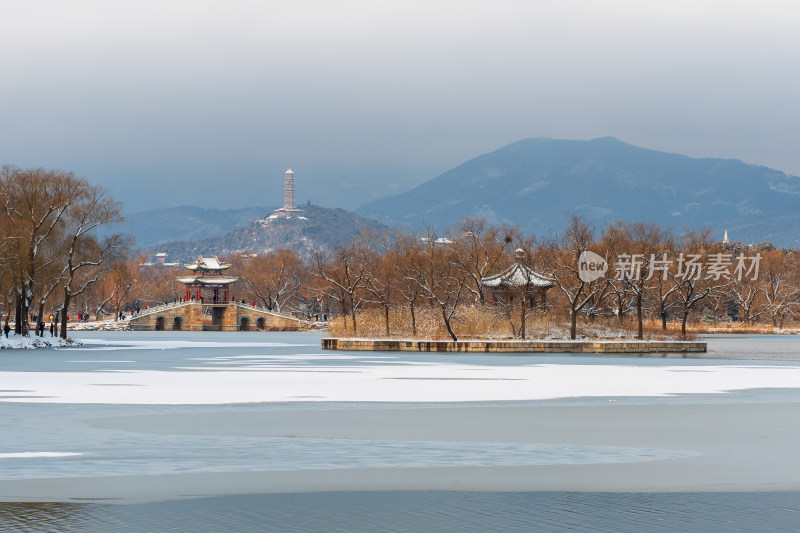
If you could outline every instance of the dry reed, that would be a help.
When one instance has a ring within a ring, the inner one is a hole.
[[[407,308],[392,309],[390,313],[389,335],[387,334],[384,315],[382,310],[372,308],[363,310],[357,314],[357,331],[353,332],[352,318],[339,316],[330,321],[328,330],[331,337],[348,338],[391,338],[445,340],[450,339],[439,310],[429,307],[424,307],[416,310],[416,335],[412,329],[410,312]],[[494,307],[468,306],[460,309],[452,324],[459,339],[505,340],[515,338],[511,324],[506,316]],[[637,334],[636,320],[627,319],[621,324],[617,319],[581,316],[578,322],[577,339],[635,339]],[[565,340],[570,338],[570,321],[562,315],[542,311],[533,314],[526,320],[526,339]],[[683,338],[690,340],[695,338],[694,331],[690,332],[684,337],[680,335],[680,324],[669,324],[666,332],[662,330],[660,322],[647,319],[644,324],[644,338],[650,340]],[[514,327],[520,327],[515,316]]]

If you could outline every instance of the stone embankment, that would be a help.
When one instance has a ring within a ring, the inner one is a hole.
[[[559,340],[518,340],[496,341],[467,340],[461,341],[435,340],[368,339],[324,338],[322,342],[322,349],[348,351],[388,351],[433,352],[504,353],[593,353],[638,355],[643,354],[690,353],[706,353],[707,346],[706,342],[690,341],[642,341],[602,340],[597,341],[583,340],[579,341]]]

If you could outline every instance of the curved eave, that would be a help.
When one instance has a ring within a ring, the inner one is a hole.
[[[185,264],[184,267],[192,271],[198,271],[198,270],[206,272],[220,272],[231,268],[231,265],[227,264],[220,265],[220,268],[206,268],[200,265],[193,263],[190,264]]]
[[[238,277],[199,277],[185,277],[177,278],[178,281],[187,285],[226,285],[238,281]]]
[[[526,284],[514,284],[506,282],[502,282],[494,284],[486,283],[480,283],[485,287],[491,289],[500,289],[502,290],[515,289],[525,288]],[[528,285],[530,289],[549,289],[554,287],[555,283],[532,280]]]
[[[555,280],[546,276],[537,273],[519,264],[515,264],[505,271],[496,275],[482,278],[480,282],[483,286],[493,289],[502,289],[519,288],[527,286],[543,289],[548,289],[555,286]]]

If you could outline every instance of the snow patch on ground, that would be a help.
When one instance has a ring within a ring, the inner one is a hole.
[[[71,339],[64,340],[59,337],[38,337],[34,336],[26,337],[18,335],[11,335],[7,338],[4,336],[0,337],[0,349],[24,349],[47,348],[57,347],[80,346],[82,342]]]
[[[112,320],[84,322],[68,323],[67,329],[70,331],[126,331],[130,329],[129,319],[116,321]]]

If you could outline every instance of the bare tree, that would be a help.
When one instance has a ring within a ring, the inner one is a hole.
[[[108,265],[130,247],[131,243],[116,235],[99,240],[92,234],[94,230],[101,226],[121,221],[121,205],[108,196],[104,188],[89,185],[81,179],[80,193],[70,206],[68,214],[67,238],[67,260],[63,271],[64,285],[61,324],[61,337],[67,339],[67,319],[71,300],[85,291],[91,285],[98,281],[102,273],[108,271]]]
[[[110,306],[114,316],[115,321],[119,320],[123,305],[131,296],[135,292],[141,291],[141,268],[140,263],[144,261],[144,257],[133,257],[116,261],[111,265],[108,273],[102,277],[97,290],[95,301],[95,315],[99,321],[105,312],[106,306]]]
[[[488,224],[483,218],[474,218],[470,217],[463,220],[456,229],[450,231],[450,237],[458,267],[467,275],[470,282],[466,287],[481,305],[485,305],[485,294],[481,279],[508,264],[507,249],[517,236],[519,231],[515,228],[499,227]]]
[[[593,227],[580,217],[572,216],[564,233],[560,239],[555,238],[548,243],[546,253],[550,274],[566,298],[569,304],[568,310],[571,324],[570,331],[570,338],[574,340],[577,335],[577,316],[586,305],[607,293],[609,286],[608,282],[602,279],[590,282],[583,281],[579,272],[579,258],[585,251],[590,251],[594,244]]]
[[[669,275],[678,288],[675,292],[678,302],[677,306],[681,315],[681,334],[686,336],[686,325],[691,312],[702,302],[714,294],[722,291],[730,285],[730,274],[714,268],[715,263],[709,260],[711,247],[710,240],[710,229],[699,232],[690,230],[686,232],[681,241],[680,250],[674,270],[669,270]],[[716,254],[717,259],[722,259],[722,254]]]
[[[298,255],[296,251],[289,249],[278,249],[263,256],[257,256],[249,259],[240,271],[241,279],[249,290],[269,309],[281,312],[286,304],[297,297],[305,275],[305,266],[302,259]]]
[[[629,242],[628,248],[632,253],[617,255],[615,267],[618,273],[617,279],[623,281],[632,292],[637,315],[637,339],[643,339],[643,317],[644,301],[648,292],[655,288],[662,288],[668,279],[669,269],[672,261],[667,256],[671,246],[671,236],[659,226],[654,224],[634,223],[621,223],[622,231],[628,235]],[[660,294],[659,307],[665,312],[667,298],[678,289],[668,290]],[[666,324],[665,314],[662,314],[664,329]]]
[[[761,281],[768,310],[773,326],[782,328],[785,319],[800,303],[800,278],[798,270],[798,256],[797,251],[791,254],[780,251],[764,252],[763,282]]]
[[[417,336],[416,311],[417,303],[422,300],[422,290],[419,283],[414,280],[415,267],[422,252],[422,247],[418,239],[409,235],[400,238],[397,242],[395,255],[397,268],[399,277],[396,287],[396,294],[399,300],[403,302],[410,312],[412,335]]]
[[[0,215],[7,220],[3,224],[9,231],[7,238],[10,245],[7,250],[14,268],[16,280],[16,332],[22,335],[29,335],[29,310],[34,298],[41,271],[51,264],[49,260],[44,260],[45,250],[51,238],[57,237],[68,209],[77,199],[86,182],[69,173],[38,168],[27,170],[6,166],[0,174]]]
[[[426,244],[422,249],[420,254],[414,258],[409,266],[407,281],[414,283],[418,286],[421,296],[433,306],[438,307],[444,324],[449,334],[454,341],[459,340],[452,326],[453,319],[459,306],[462,302],[462,297],[467,289],[469,274],[460,268],[457,255],[450,245],[446,243],[439,244],[434,231],[429,229],[424,241]]]
[[[366,265],[364,249],[354,244],[346,246],[337,246],[329,258],[324,252],[316,252],[312,260],[315,268],[315,275],[339,293],[343,306],[349,304],[354,333],[358,332],[356,314],[360,299],[359,293],[363,288],[367,265]]]
[[[633,302],[635,298],[627,282],[623,279],[617,279],[613,276],[607,276],[608,284],[607,291],[608,297],[611,301],[611,314],[617,317],[620,328],[624,323],[625,315],[634,307]],[[614,223],[605,228],[600,242],[598,253],[609,260],[624,254],[631,255],[630,239],[621,223]]]
[[[742,322],[746,324],[750,324],[754,321],[758,319],[761,312],[757,308],[759,304],[759,296],[762,291],[761,282],[745,277],[741,279],[733,279],[725,292],[727,296],[738,308]]]
[[[400,274],[396,263],[398,254],[393,251],[389,251],[384,254],[374,253],[367,262],[364,278],[365,301],[379,305],[382,309],[384,314],[385,332],[387,336],[391,335],[390,328],[390,310],[395,305],[398,287],[400,280]]]

